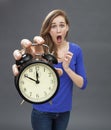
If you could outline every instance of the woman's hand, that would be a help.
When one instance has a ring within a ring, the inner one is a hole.
[[[73,55],[73,53],[69,52],[67,52],[64,57],[62,65],[65,71],[67,71],[67,70],[69,67],[69,65]]]
[[[27,52],[31,54],[33,56],[35,56],[35,54],[40,53],[44,53],[42,46],[32,46],[32,42],[31,41],[27,39],[23,39],[22,41],[21,39],[21,45],[23,49],[21,50],[14,50],[13,55],[15,60],[20,60],[22,56],[22,54],[26,53]],[[39,36],[35,36],[33,40],[34,43],[37,44],[43,44],[45,42],[43,38]],[[19,74],[18,66],[15,64],[13,64],[12,66],[12,70],[15,77],[16,76]]]
[[[26,53],[26,52],[32,55],[33,56],[35,56],[35,54],[40,53],[44,53],[42,46],[32,46],[32,42],[31,41],[27,39],[25,39],[21,40],[21,42],[22,50],[14,50],[13,55],[15,60],[20,60],[22,56],[22,54]],[[45,42],[43,38],[39,36],[35,36],[33,40],[33,43],[42,44]],[[18,66],[15,64],[13,64],[12,67],[12,71],[14,76],[17,76],[19,73]],[[56,68],[57,72],[58,72],[59,76],[61,76],[63,72],[60,68]]]

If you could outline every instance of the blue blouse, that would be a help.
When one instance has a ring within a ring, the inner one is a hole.
[[[43,104],[33,104],[33,108],[43,112],[63,112],[70,111],[72,108],[72,104],[73,90],[74,86],[73,82],[64,70],[62,66],[62,63],[58,63],[57,65],[53,65],[57,68],[61,68],[63,70],[63,74],[64,75],[60,76],[60,87],[56,95],[51,101],[53,103],[48,102]],[[70,68],[78,74],[82,76],[84,80],[84,81],[83,85],[81,89],[85,89],[87,85],[87,80],[84,64],[82,51],[79,45],[70,42],[69,45],[69,51],[73,53],[73,56],[70,63]]]

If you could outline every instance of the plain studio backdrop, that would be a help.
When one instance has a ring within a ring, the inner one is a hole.
[[[35,35],[39,35],[41,24],[45,17],[51,10],[56,9],[62,9],[66,11],[69,18],[71,28],[70,26],[69,41],[75,42],[80,45],[83,50],[84,58],[87,74],[88,80],[88,84],[87,89],[83,91],[75,87],[73,97],[73,106],[70,121],[68,126],[68,130],[104,130],[111,130],[111,87],[110,83],[111,79],[111,43],[111,0],[50,0],[0,0],[0,130],[31,130],[30,114],[31,114],[32,105],[25,102],[21,107],[20,103],[22,99],[19,95],[14,85],[14,78],[12,72],[12,64],[15,62],[13,58],[13,51],[16,49],[21,49],[20,43],[21,39],[26,38],[32,40]]]

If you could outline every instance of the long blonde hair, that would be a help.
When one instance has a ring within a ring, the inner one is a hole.
[[[54,18],[56,18],[58,16],[63,16],[65,20],[67,25],[69,26],[69,22],[66,14],[63,10],[57,9],[58,10],[54,10],[49,13],[44,20],[42,24],[41,31],[40,32],[40,36],[44,38],[45,42],[45,45],[46,43],[49,47],[50,52],[54,54],[54,56],[58,57],[57,56],[57,49],[53,41],[52,40],[52,39],[49,33],[51,26],[51,24]],[[65,38],[67,38],[68,32],[67,33]]]

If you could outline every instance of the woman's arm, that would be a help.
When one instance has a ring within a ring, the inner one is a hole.
[[[73,56],[73,53],[69,52],[67,53],[64,59],[63,63],[63,67],[65,71],[69,76],[72,80],[76,86],[82,89],[84,89],[87,85],[87,79],[84,65],[83,60],[83,56],[82,51],[79,47],[79,50],[77,51],[79,51],[77,55],[76,60],[75,71],[72,70],[69,66],[71,60]]]

